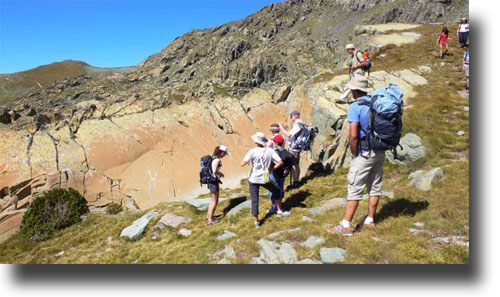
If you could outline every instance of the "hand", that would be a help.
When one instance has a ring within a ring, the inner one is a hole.
[[[224,177],[225,177],[223,173],[219,173],[219,176],[223,178]]]

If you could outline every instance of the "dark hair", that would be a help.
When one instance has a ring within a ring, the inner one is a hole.
[[[447,35],[449,35],[449,31],[447,27],[443,27],[442,32],[446,34]]]
[[[216,156],[220,158],[222,153],[225,153],[225,151],[222,151],[220,148],[220,146],[217,146],[214,150],[213,154],[212,155],[212,156]]]
[[[279,142],[274,140],[274,142],[275,142],[281,147],[282,147],[284,142]]]

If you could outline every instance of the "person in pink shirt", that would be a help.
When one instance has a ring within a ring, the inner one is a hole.
[[[448,38],[449,32],[447,28],[448,27],[443,27],[442,31],[439,35],[439,37],[436,44],[440,46],[440,55],[441,59],[444,59],[444,54],[445,56],[448,51]],[[444,53],[443,52],[443,45],[444,45],[446,49]]]

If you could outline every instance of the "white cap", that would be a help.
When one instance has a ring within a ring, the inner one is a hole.
[[[229,151],[227,147],[223,145],[220,145],[219,148],[222,152],[223,151],[228,155],[230,155]]]
[[[346,50],[349,49],[355,49],[355,46],[353,44],[349,44],[346,46]]]

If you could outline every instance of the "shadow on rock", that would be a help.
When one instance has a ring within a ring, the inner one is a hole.
[[[390,217],[407,216],[413,216],[420,211],[427,209],[430,203],[426,201],[413,202],[403,198],[397,200],[391,201],[383,206],[381,210],[375,215],[375,221],[380,222]]]
[[[223,211],[224,216],[232,209],[241,203],[245,202],[247,199],[247,197],[246,196],[243,196],[239,197],[232,199],[229,201],[229,205],[224,208]]]

